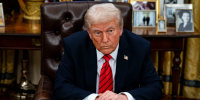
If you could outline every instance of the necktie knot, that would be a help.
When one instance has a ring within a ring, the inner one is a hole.
[[[113,56],[111,56],[108,54],[109,55],[104,55],[103,57],[108,63],[109,61],[112,57]]]

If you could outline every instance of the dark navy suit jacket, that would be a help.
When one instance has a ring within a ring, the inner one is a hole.
[[[89,37],[87,31],[83,31],[75,33],[68,37],[64,38],[63,42],[64,50],[64,54],[56,74],[53,100],[81,100],[91,94],[96,92],[96,88],[97,66],[97,60],[96,49]],[[162,89],[161,81],[156,72],[150,58],[150,43],[142,38],[124,29],[123,34],[120,38],[118,54],[117,59],[116,69],[115,84],[115,93],[125,92],[129,92],[136,100],[159,100],[162,95],[161,89]],[[128,60],[123,58],[128,55]]]

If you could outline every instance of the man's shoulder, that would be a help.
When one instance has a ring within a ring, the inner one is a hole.
[[[80,40],[78,39],[83,39],[87,37],[88,37],[88,35],[87,31],[80,31],[78,32],[72,33],[71,35],[64,37],[63,41],[64,40],[78,40],[76,39]]]
[[[121,45],[119,45],[123,48],[125,48],[130,51],[131,51],[130,55],[132,55],[137,56],[135,55],[143,57],[141,55],[143,54],[150,49],[150,42],[139,35],[133,33],[129,31],[127,31],[125,30],[123,34],[125,35],[123,37],[125,38],[121,39],[125,42],[121,42]]]
[[[73,47],[76,46],[80,46],[85,44],[86,45],[89,43],[90,39],[88,34],[87,31],[78,31],[80,32],[76,32],[72,34],[71,35],[66,37],[63,39],[63,43],[69,45]]]

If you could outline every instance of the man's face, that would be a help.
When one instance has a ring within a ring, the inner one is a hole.
[[[188,22],[190,18],[189,13],[183,13],[182,18],[185,24],[186,23]]]
[[[122,34],[122,28],[120,28],[116,19],[112,19],[114,20],[108,22],[95,24],[91,24],[90,28],[87,30],[91,39],[97,50],[98,50],[102,53],[105,54],[109,54],[113,52],[116,48],[119,42],[120,38],[120,37]]]

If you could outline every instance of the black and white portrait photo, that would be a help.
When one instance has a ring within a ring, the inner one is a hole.
[[[175,26],[176,25],[176,21],[175,17],[177,17],[175,15],[176,9],[192,9],[192,4],[165,4],[164,14],[164,18],[167,19],[167,26]]]
[[[158,32],[166,32],[166,25],[165,20],[159,20],[158,23]]]
[[[164,3],[167,4],[177,4],[177,0],[164,0]]]
[[[193,13],[191,9],[186,9],[188,10],[184,9],[177,9],[176,12],[176,20],[177,18],[176,23],[176,28],[177,32],[194,32],[193,21]]]
[[[156,11],[154,10],[150,10],[152,11],[134,11],[134,13],[133,18],[134,16],[133,21],[133,26],[136,27],[155,27],[156,23]]]

